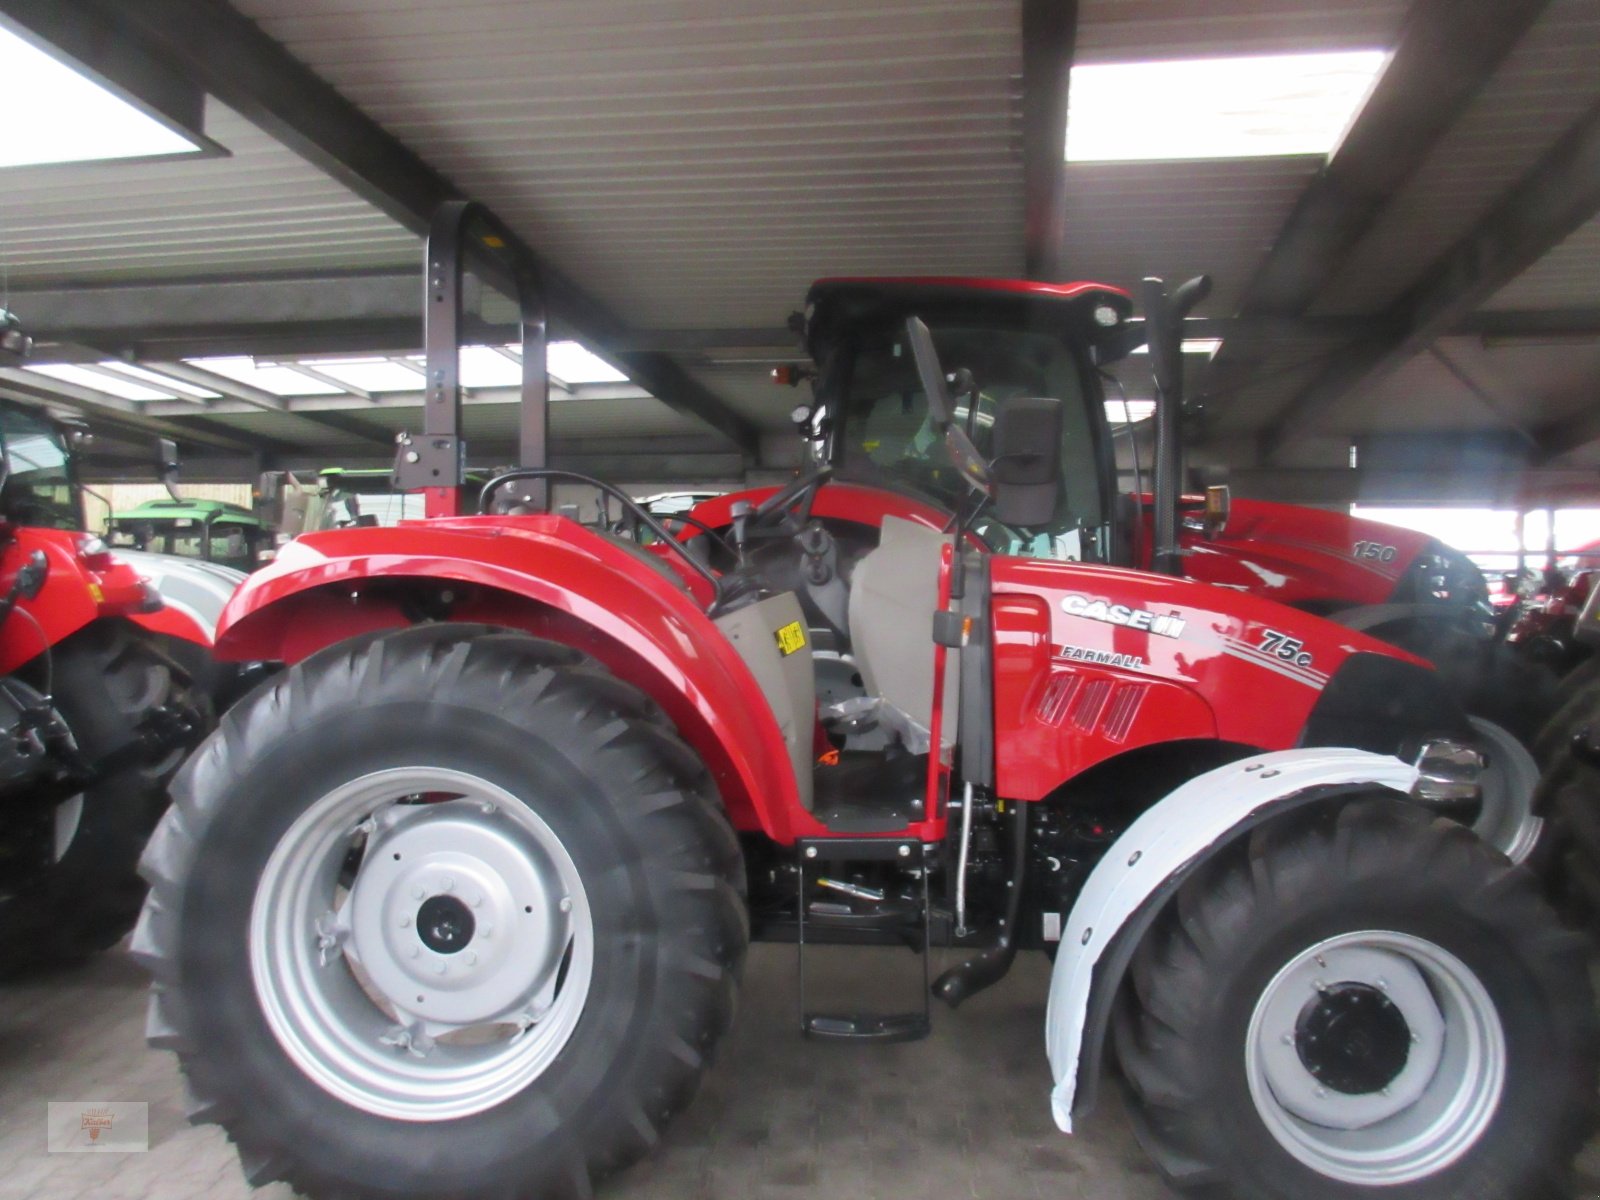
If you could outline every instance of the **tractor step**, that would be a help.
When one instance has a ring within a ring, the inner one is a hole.
[[[927,774],[927,756],[895,751],[845,751],[818,765],[814,773],[814,814],[828,829],[844,834],[890,833],[904,830],[914,821],[922,820],[923,796]]]
[[[797,845],[798,915],[796,936],[798,959],[798,984],[802,1034],[806,1037],[884,1043],[918,1040],[931,1032],[930,931],[931,927],[928,883],[922,844],[917,839],[870,838],[830,839],[801,840]],[[805,959],[808,927],[815,930],[899,931],[917,953],[921,966],[921,1010],[902,1013],[816,1013],[807,1008]],[[909,908],[902,902],[882,912],[858,912],[843,904],[810,901],[808,886],[825,862],[894,861],[919,871],[918,904]]]

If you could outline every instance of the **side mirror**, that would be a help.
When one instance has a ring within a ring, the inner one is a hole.
[[[163,437],[157,440],[157,459],[158,477],[173,500],[181,500],[177,487],[180,467],[180,461],[177,446],[173,439]]]
[[[989,467],[993,485],[993,515],[1003,524],[1021,529],[1047,525],[1054,517],[1060,498],[1062,481],[1060,452],[1064,420],[1062,400],[1045,397],[1013,397],[1003,400],[996,411],[993,432],[995,456]]]
[[[981,492],[988,492],[991,487],[988,464],[966,433],[954,420],[954,407],[948,385],[928,328],[919,318],[912,316],[906,320],[907,337],[918,374],[928,401],[930,422],[934,430],[942,434],[951,458],[957,469],[974,489]]]

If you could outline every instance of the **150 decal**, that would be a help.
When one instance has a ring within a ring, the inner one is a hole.
[[[1384,563],[1389,563],[1395,560],[1398,554],[1397,547],[1376,542],[1363,540],[1355,542],[1353,548],[1353,555],[1358,558],[1373,560]]]
[[[1264,630],[1261,636],[1260,649],[1284,661],[1303,668],[1311,667],[1314,660],[1312,653],[1304,649],[1303,641],[1273,630]]]

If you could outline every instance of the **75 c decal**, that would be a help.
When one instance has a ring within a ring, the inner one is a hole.
[[[1292,638],[1281,632],[1267,630],[1262,633],[1260,649],[1284,661],[1303,668],[1312,666],[1314,656],[1305,649],[1302,639]]]
[[[1397,556],[1397,548],[1392,545],[1388,545],[1373,541],[1355,541],[1353,548],[1353,553],[1355,558],[1374,560],[1384,563],[1393,562]]]

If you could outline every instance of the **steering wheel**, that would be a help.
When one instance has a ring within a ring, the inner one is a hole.
[[[832,477],[832,466],[822,466],[796,478],[757,505],[747,519],[746,537],[753,533],[794,536],[800,532],[809,516],[816,492]]]

